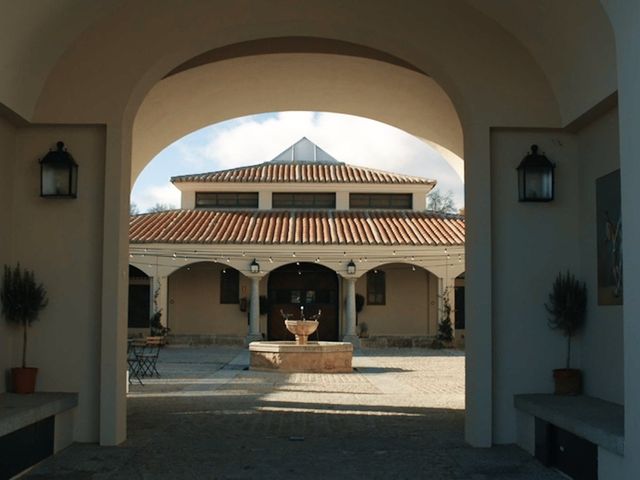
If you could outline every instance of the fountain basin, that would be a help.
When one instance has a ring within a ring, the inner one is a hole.
[[[303,345],[299,345],[293,341],[266,341],[262,342],[251,342],[249,346],[250,354],[250,369],[261,371],[274,371],[308,373],[348,373],[352,372],[353,345],[348,342],[309,342]]]
[[[315,332],[319,326],[319,322],[316,320],[285,320],[285,325],[288,331],[295,335],[297,345],[306,345],[308,342],[308,336]]]

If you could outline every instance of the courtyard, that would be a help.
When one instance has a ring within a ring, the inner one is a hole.
[[[354,372],[350,374],[288,374],[248,371],[248,352],[242,348],[217,346],[197,348],[166,347],[161,351],[158,364],[161,378],[143,378],[144,385],[132,384],[128,398],[128,440],[118,447],[99,447],[93,444],[75,444],[37,466],[25,477],[33,479],[169,479],[190,478],[223,479],[407,478],[480,480],[485,479],[561,479],[559,475],[544,467],[516,446],[497,446],[490,449],[474,449],[464,442],[464,352],[453,350],[402,349],[361,350],[354,358]]]

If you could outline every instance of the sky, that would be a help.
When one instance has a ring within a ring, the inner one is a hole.
[[[169,204],[178,208],[180,203],[179,191],[170,182],[170,176],[214,171],[262,163],[271,159],[305,136],[339,161],[371,168],[435,179],[438,183],[437,188],[443,193],[452,190],[457,208],[462,208],[464,204],[464,184],[453,169],[438,152],[421,140],[397,128],[369,119],[349,115],[320,112],[280,112],[247,116],[212,125],[191,133],[168,146],[151,161],[136,180],[131,195],[131,201],[141,213],[158,203]]]

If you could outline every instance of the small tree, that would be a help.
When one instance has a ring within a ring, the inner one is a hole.
[[[441,317],[438,326],[437,340],[444,343],[449,343],[453,341],[453,327],[451,319],[451,313],[452,309],[449,298],[449,292],[448,288],[444,290],[442,297],[442,308]]]
[[[158,299],[160,291],[160,285],[154,290],[153,297],[153,309],[154,311],[150,318],[150,332],[151,336],[166,336],[170,332],[170,328],[169,328],[162,324],[161,318],[162,316],[162,310],[158,304]]]
[[[148,208],[146,213],[156,213],[176,209],[175,205],[164,203],[156,203],[155,205],[149,208]]]
[[[586,285],[582,282],[578,281],[568,270],[565,274],[559,273],[556,278],[553,284],[551,293],[549,295],[549,303],[545,304],[545,308],[549,314],[548,323],[550,328],[561,331],[567,338],[567,349],[566,368],[570,369],[571,347],[571,338],[580,328],[584,323],[586,316],[586,306],[587,296]]]
[[[37,283],[33,272],[25,269],[21,269],[19,262],[14,269],[5,264],[2,288],[0,290],[0,301],[2,304],[2,313],[9,322],[21,325],[23,328],[23,341],[22,368],[26,368],[27,338],[28,328],[38,317],[40,311],[47,305],[48,301],[45,288],[41,283]]]
[[[438,213],[449,214],[457,212],[457,209],[453,198],[454,194],[450,189],[447,193],[442,193],[436,189],[427,196],[427,210]]]

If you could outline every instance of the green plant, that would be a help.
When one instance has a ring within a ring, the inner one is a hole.
[[[160,309],[151,316],[150,321],[150,332],[151,336],[166,336],[170,332],[170,328],[169,328],[162,324],[161,320],[162,312]]]
[[[442,301],[442,305],[441,318],[438,325],[438,332],[436,337],[438,341],[445,343],[453,342],[453,326],[451,320],[451,310],[452,310],[449,298],[449,290],[446,288],[441,297]]]
[[[27,338],[28,328],[34,321],[38,319],[39,312],[47,305],[48,301],[46,291],[44,287],[41,283],[37,283],[33,272],[26,269],[21,269],[19,262],[14,269],[5,264],[4,269],[3,283],[0,292],[0,301],[2,304],[2,313],[9,322],[21,325],[23,328],[23,343],[22,368],[26,368]]]
[[[548,318],[548,324],[552,329],[561,331],[567,338],[567,349],[566,368],[570,369],[571,345],[571,341],[572,337],[581,327],[585,323],[586,313],[587,292],[585,283],[577,280],[568,270],[565,274],[559,273],[556,278],[553,284],[551,293],[549,295],[549,303],[545,303],[545,307],[550,316]]]
[[[364,338],[368,337],[369,335],[368,323],[364,322],[364,321],[360,323],[358,327],[359,329],[359,337]]]

